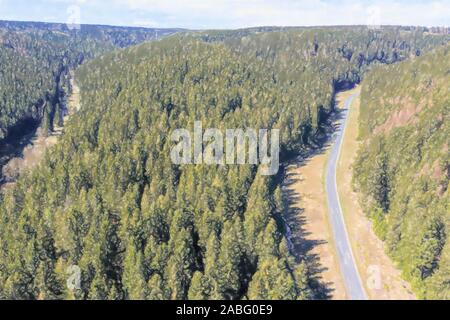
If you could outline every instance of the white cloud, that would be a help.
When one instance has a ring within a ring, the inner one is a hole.
[[[147,19],[145,20],[137,20],[133,21],[133,26],[139,27],[152,28],[159,27],[159,23],[155,21]]]
[[[228,0],[114,0],[118,4],[127,5],[129,9],[142,11],[152,15],[153,19],[156,15],[162,19],[167,16],[175,17],[179,23],[193,24],[187,27],[199,26],[212,27],[235,27],[270,25],[338,25],[366,24],[374,20],[374,11],[379,13],[379,17],[375,17],[382,24],[429,25],[450,25],[450,0],[423,1],[387,0],[375,1],[348,0],[336,1],[314,0],[309,1],[281,0]]]
[[[66,9],[72,6],[80,6],[82,23],[122,25],[139,25],[157,27],[181,27],[194,29],[237,28],[274,25],[283,26],[351,25],[382,24],[440,26],[450,26],[450,0],[36,0],[32,2],[27,0],[0,0],[0,17],[18,20],[41,20],[46,16],[53,15],[59,22],[65,22],[67,18]]]

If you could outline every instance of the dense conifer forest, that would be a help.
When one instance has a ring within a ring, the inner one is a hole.
[[[449,90],[450,60],[450,49],[448,45],[423,56],[392,66],[375,68],[364,81],[361,104],[360,137],[364,143],[355,166],[356,183],[361,191],[366,210],[372,219],[377,233],[385,242],[389,253],[399,264],[406,279],[411,281],[415,290],[422,298],[435,299],[450,299],[450,245],[449,241],[450,223],[450,197],[448,187],[450,177],[449,154],[450,120],[450,94]]]
[[[170,158],[170,133],[177,128],[192,128],[194,121],[202,121],[204,128],[275,128],[281,130],[282,157],[287,157],[314,146],[326,125],[325,120],[333,110],[336,91],[357,84],[376,65],[391,64],[410,58],[415,62],[424,53],[448,42],[449,36],[430,34],[423,29],[406,30],[393,27],[376,30],[356,28],[310,28],[197,32],[189,32],[107,53],[85,63],[75,72],[81,91],[81,111],[71,118],[59,143],[48,152],[44,161],[37,169],[23,176],[2,196],[0,204],[0,298],[35,299],[312,299],[328,298],[306,259],[291,252],[283,220],[284,207],[278,177],[263,177],[255,165],[232,166],[174,165]],[[424,234],[423,253],[436,253],[440,245],[433,240],[437,225],[447,223],[437,215]],[[81,269],[80,288],[71,291],[66,285],[72,265]],[[111,39],[102,49],[89,51],[92,57],[115,47]],[[433,274],[438,258],[435,254],[428,274]]]
[[[0,21],[0,63],[1,67],[0,86],[0,143],[12,132],[21,132],[21,128],[44,121],[45,130],[52,130],[53,126],[57,124],[65,110],[65,98],[70,91],[69,72],[85,61],[117,48],[121,48],[133,45],[175,32],[177,30],[159,30],[139,28],[128,28],[97,26],[85,26],[81,29],[71,28],[63,24],[28,23]]]

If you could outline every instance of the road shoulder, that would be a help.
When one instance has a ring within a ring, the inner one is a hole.
[[[360,97],[356,97],[351,105],[348,120],[347,128],[344,137],[341,153],[337,168],[337,179],[339,195],[349,236],[359,272],[368,295],[369,299],[382,300],[409,300],[415,298],[411,291],[409,284],[401,278],[401,274],[390,259],[385,253],[384,246],[381,240],[377,238],[373,231],[371,222],[364,214],[358,202],[358,195],[353,191],[352,184],[352,167],[355,160],[359,144],[357,138]],[[344,102],[350,94],[355,93],[360,89],[356,88],[353,92],[347,92],[337,96],[338,104],[341,108]]]
[[[291,228],[292,240],[296,256],[307,257],[310,266],[312,265],[315,273],[324,287],[330,299],[337,300],[345,300],[349,299],[346,289],[344,280],[341,272],[328,210],[326,187],[325,183],[326,169],[330,152],[331,140],[322,148],[311,152],[306,158],[300,157],[292,161],[287,167],[283,190],[288,206],[286,221]],[[340,120],[334,119],[336,123]]]

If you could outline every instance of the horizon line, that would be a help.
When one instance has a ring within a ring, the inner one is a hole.
[[[344,27],[377,27],[384,28],[395,27],[430,28],[435,28],[450,29],[450,26],[436,25],[431,26],[419,25],[384,24],[382,25],[356,24],[326,25],[289,25],[285,26],[279,25],[268,25],[246,26],[235,28],[198,28],[176,27],[157,27],[132,25],[112,24],[90,23],[80,23],[79,26],[87,26],[110,27],[129,28],[153,30],[172,30],[195,31],[225,31],[242,30],[264,28],[321,28]],[[70,25],[70,23],[64,22],[28,20],[9,20],[0,18],[0,22],[23,23],[31,23],[61,25]]]

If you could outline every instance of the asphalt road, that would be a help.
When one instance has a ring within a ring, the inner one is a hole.
[[[366,300],[367,298],[356,264],[352,251],[345,224],[341,205],[338,194],[338,190],[336,178],[336,170],[342,147],[343,137],[347,123],[348,113],[349,108],[357,94],[350,97],[345,103],[344,109],[342,113],[342,119],[338,129],[335,134],[331,153],[327,164],[326,183],[326,188],[330,218],[341,270],[349,297],[353,300]]]

